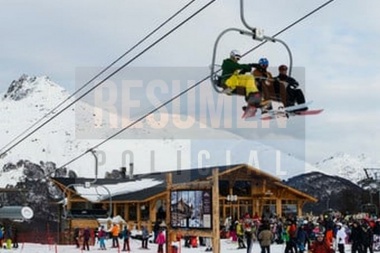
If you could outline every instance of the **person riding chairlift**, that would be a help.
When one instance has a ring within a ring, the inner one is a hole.
[[[224,60],[222,64],[222,78],[221,82],[225,85],[225,89],[223,92],[229,95],[235,92],[238,87],[242,87],[245,88],[245,101],[251,106],[260,107],[261,99],[260,93],[256,85],[255,80],[251,74],[245,74],[251,72],[252,68],[258,65],[254,63],[248,64],[242,64],[238,63],[242,56],[238,50],[232,50],[230,53],[230,57]]]
[[[286,92],[284,84],[274,79],[272,73],[268,71],[269,62],[267,58],[260,58],[258,66],[254,70],[252,74],[254,75],[258,88],[260,91],[264,100],[272,100],[282,102],[286,106]]]

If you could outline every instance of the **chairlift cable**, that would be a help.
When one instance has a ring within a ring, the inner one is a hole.
[[[134,49],[169,22],[171,20],[196,1],[192,0],[175,13],[137,43],[131,48],[110,64],[90,80],[72,94],[70,96],[60,103],[32,125],[25,130],[0,149],[0,157],[1,157],[26,139],[44,126],[74,104],[108,79],[125,67],[163,39],[173,32],[192,18],[204,9],[209,5],[216,0],[213,0],[193,14],[163,36],[140,53],[110,75],[105,79],[87,91],[77,99],[62,109],[26,135],[15,143],[9,147],[8,146],[35,126],[48,116],[52,114],[66,102],[82,90],[97,78],[104,73]]]
[[[167,105],[174,101],[176,99],[180,97],[199,85],[200,84],[205,81],[210,77],[208,76],[201,80],[182,91],[157,107],[148,112],[132,122],[131,123],[115,133],[108,137],[104,140],[89,149],[95,149],[112,139],[131,127],[135,125],[150,115]],[[63,168],[82,157],[89,152],[88,150],[86,151],[80,155],[74,158],[68,162],[58,168]]]
[[[115,133],[104,140],[100,142],[78,156],[72,159],[58,168],[63,168],[77,160],[87,154],[90,150],[95,149],[117,136],[123,132],[136,124],[155,112],[174,101],[175,100],[185,94],[199,85],[203,82],[210,78],[210,75],[209,75],[176,95],[159,106],[153,109],[147,113],[143,115],[131,123]],[[276,36],[291,28],[296,24],[308,17],[329,4],[335,0],[330,0],[299,19],[286,27],[274,35]],[[262,43],[252,49],[244,54],[245,55],[252,51],[256,49],[261,45],[266,42],[262,42]]]
[[[179,93],[159,106],[153,109],[147,113],[143,115],[131,123],[107,138],[97,144],[81,154],[62,165],[58,168],[63,168],[79,159],[92,150],[97,148],[112,139],[131,127],[135,125],[147,117],[160,109],[165,106],[169,104],[178,98],[185,94],[199,85],[203,82],[210,78],[210,75],[205,77],[201,80]],[[335,0],[331,0],[320,6],[314,10],[286,27],[276,34],[276,36],[277,36],[285,31],[289,29],[302,20],[303,20],[307,17],[315,13],[319,10],[326,6],[330,3],[334,1]],[[251,51],[255,50],[258,46],[254,47]],[[260,45],[264,43],[266,42],[262,42]],[[244,53],[247,54],[249,53]]]
[[[274,38],[286,31],[307,18],[323,8],[334,1],[336,0],[330,0],[326,2],[318,7],[307,14],[298,19],[281,30],[272,36],[270,36]],[[250,53],[260,47],[264,44],[268,42],[269,41],[263,41],[258,45],[254,47],[248,51],[243,54],[242,56],[244,56]]]

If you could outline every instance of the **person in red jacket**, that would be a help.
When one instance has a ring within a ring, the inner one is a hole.
[[[311,245],[309,251],[310,249],[311,253],[331,253],[335,252],[333,250],[325,239],[323,233],[319,233],[316,238],[316,239]]]

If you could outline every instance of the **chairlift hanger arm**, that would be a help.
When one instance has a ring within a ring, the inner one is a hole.
[[[265,36],[263,30],[249,26],[245,19],[244,14],[244,7],[243,0],[240,0],[240,14],[242,22],[249,31],[236,28],[229,28],[221,32],[217,38],[214,45],[212,61],[210,68],[211,70],[210,76],[211,82],[215,91],[222,94],[222,90],[218,86],[218,76],[215,74],[221,70],[215,71],[215,61],[217,50],[218,45],[221,38],[223,36],[228,32],[232,32],[233,31],[238,32],[243,35],[251,36],[254,40],[263,41],[277,42],[281,43],[286,49],[288,53],[289,57],[289,77],[292,74],[293,60],[291,51],[287,44],[283,41],[279,39],[267,36]]]
[[[252,31],[256,28],[254,28],[252,27],[248,25],[248,24],[245,19],[244,14],[244,0],[240,0],[240,15],[242,23],[244,24],[246,28]]]
[[[263,41],[264,40],[274,42],[278,42],[282,44],[286,49],[289,55],[289,76],[291,76],[293,63],[292,53],[291,53],[290,49],[287,44],[283,41],[279,39],[267,36],[264,35],[262,30],[260,30],[256,28],[250,26],[247,22],[244,15],[244,0],[240,0],[240,16],[241,20],[245,27],[249,30],[254,34],[253,37],[255,40],[259,40]]]

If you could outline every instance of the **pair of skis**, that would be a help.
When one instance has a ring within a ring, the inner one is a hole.
[[[322,109],[308,109],[308,106],[314,101],[310,101],[305,103],[287,107],[284,107],[282,103],[280,102],[272,101],[272,109],[269,110],[262,114],[260,119],[263,120],[270,120],[276,118],[284,117],[288,118],[291,116],[300,116],[315,115],[319,114],[324,110]],[[253,106],[247,106],[243,113],[242,118],[245,119],[253,117],[255,117],[257,112],[258,108],[257,108]]]

